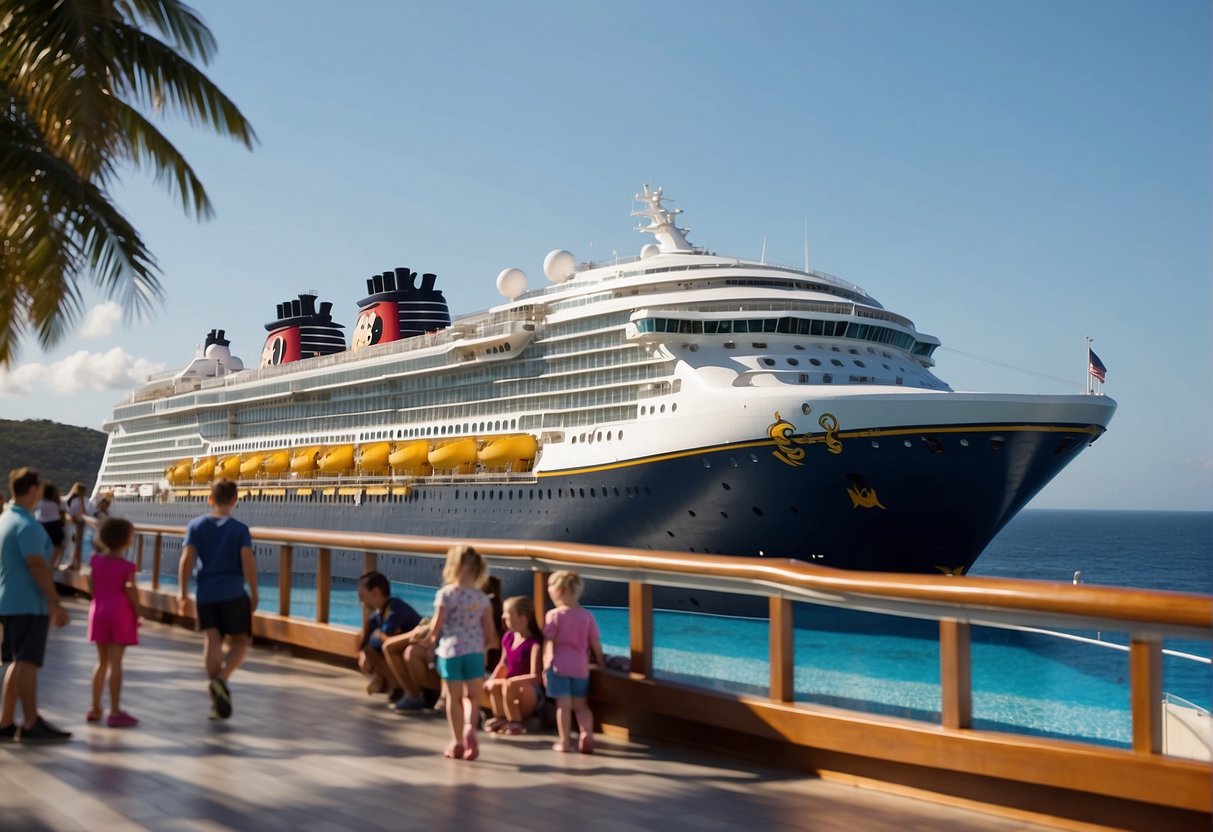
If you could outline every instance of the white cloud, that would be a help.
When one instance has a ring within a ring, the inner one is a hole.
[[[148,375],[162,370],[165,365],[132,356],[119,346],[106,351],[94,353],[82,350],[50,364],[33,363],[21,365],[11,370],[0,370],[0,396],[21,396],[40,390],[52,390],[63,395],[86,391],[125,390],[142,384]]]
[[[114,325],[121,319],[122,313],[121,307],[117,303],[110,301],[106,301],[95,306],[88,311],[81,326],[80,335],[88,339],[97,339],[107,337],[112,333]]]

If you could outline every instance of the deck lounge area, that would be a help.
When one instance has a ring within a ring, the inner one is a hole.
[[[209,722],[199,636],[181,627],[145,620],[140,645],[127,651],[123,706],[142,720],[134,730],[84,724],[94,649],[86,640],[87,602],[70,601],[71,625],[53,633],[38,689],[44,716],[75,735],[61,745],[0,745],[0,828],[7,830],[274,830],[442,830],[644,829],[919,830],[1035,830],[1055,827],[863,788],[678,745],[601,736],[594,756],[555,754],[548,734],[483,740],[481,758],[473,763],[442,758],[447,724],[439,712],[402,717],[387,711],[384,698],[367,696],[358,672],[329,663],[293,657],[287,649],[258,644],[232,682],[235,712],[229,721]]]

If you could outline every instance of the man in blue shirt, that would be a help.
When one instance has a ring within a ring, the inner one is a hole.
[[[43,496],[43,484],[38,471],[20,467],[9,474],[9,488],[12,499],[0,516],[0,625],[3,629],[2,661],[10,664],[4,677],[0,718],[0,742],[20,741],[24,743],[62,741],[70,738],[70,732],[60,730],[39,716],[36,697],[38,668],[42,667],[50,624],[60,628],[68,622],[68,613],[60,603],[49,564],[53,545],[46,531],[33,515],[34,509]],[[22,705],[24,721],[19,730],[15,722],[16,705]]]
[[[366,689],[368,693],[382,692],[390,688],[389,699],[394,703],[404,694],[403,686],[385,659],[383,648],[384,640],[411,630],[420,623],[421,617],[417,611],[402,599],[391,596],[390,580],[381,573],[376,571],[364,574],[359,580],[358,591],[359,600],[368,608],[370,613],[360,635],[358,662],[359,668],[371,678]]]
[[[204,660],[212,706],[209,719],[227,719],[233,711],[228,681],[245,656],[252,635],[252,614],[258,603],[257,575],[249,527],[230,516],[237,501],[237,486],[232,480],[217,480],[211,487],[211,513],[197,518],[187,526],[179,567],[179,615],[187,615],[189,579],[196,563],[196,619],[205,639]]]

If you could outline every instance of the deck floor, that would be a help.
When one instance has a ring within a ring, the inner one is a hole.
[[[667,744],[630,742],[600,737],[594,756],[551,752],[552,736],[482,737],[482,757],[476,762],[449,761],[440,755],[447,739],[445,719],[437,712],[402,717],[386,710],[384,697],[367,697],[358,673],[258,646],[232,681],[235,715],[228,721],[210,723],[198,634],[144,621],[141,645],[128,649],[123,706],[142,721],[134,730],[115,730],[84,723],[95,650],[85,639],[86,604],[71,600],[72,624],[53,633],[39,684],[40,708],[46,718],[75,733],[71,743],[51,746],[0,745],[0,829],[5,830],[394,830],[577,830],[811,830],[893,832],[1045,829],[1035,824],[846,785]]]

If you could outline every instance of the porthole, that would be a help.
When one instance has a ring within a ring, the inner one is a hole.
[[[961,438],[958,443],[963,447],[968,447],[970,443],[969,444],[969,440],[965,438]]]
[[[858,359],[854,359],[853,364],[861,368],[867,367],[863,361]]]
[[[763,516],[763,511],[759,507],[755,506],[756,507],[752,507],[752,510],[755,515],[760,517]]]
[[[640,409],[640,415],[642,416],[646,415],[647,410],[646,406],[641,406]]]
[[[912,447],[913,443],[909,440],[904,440],[903,445],[908,448]]]
[[[590,497],[595,497],[596,493],[595,488],[592,487],[590,490]]]
[[[831,346],[831,351],[836,353],[841,352],[841,349],[837,346]]]
[[[811,365],[816,366],[821,366],[821,362],[818,358],[812,357],[809,360]]]
[[[757,455],[751,452],[750,454],[749,452],[749,457],[752,463],[758,463],[759,460]]]
[[[599,431],[596,435],[596,441],[602,441],[603,436],[602,435],[601,431]]]
[[[848,352],[853,355],[858,355],[859,351],[858,350],[854,348],[849,348]]]
[[[871,440],[871,447],[874,448],[879,448],[880,446],[879,442],[875,440]]]
[[[808,402],[804,402],[801,406],[802,413],[807,416],[811,412],[812,408]]]
[[[731,490],[731,488],[730,484],[726,482],[721,483],[723,490],[727,491]]]
[[[990,443],[992,448],[997,451],[1002,449],[1005,445],[1005,438],[1001,436],[995,436],[990,438]]]
[[[688,510],[688,515],[693,518],[696,517],[696,512],[693,510]]]
[[[795,358],[787,358],[787,364],[794,367],[799,366],[799,361]]]
[[[805,348],[804,346],[800,344],[796,344],[793,348],[799,351],[803,351]]]
[[[618,434],[618,439],[621,440],[623,439],[623,432],[621,429]]]
[[[706,470],[711,468],[711,464],[709,459],[705,457],[701,460]]]
[[[842,367],[843,366],[842,362],[838,359],[831,359],[831,364],[838,367]]]
[[[775,363],[774,359],[765,357],[761,359],[761,363],[766,366],[771,367],[769,366],[774,366]]]
[[[666,405],[663,403],[660,407],[660,411],[661,413],[665,413],[666,409]]]
[[[672,404],[671,405],[671,412],[676,412],[678,406],[676,402]]]

